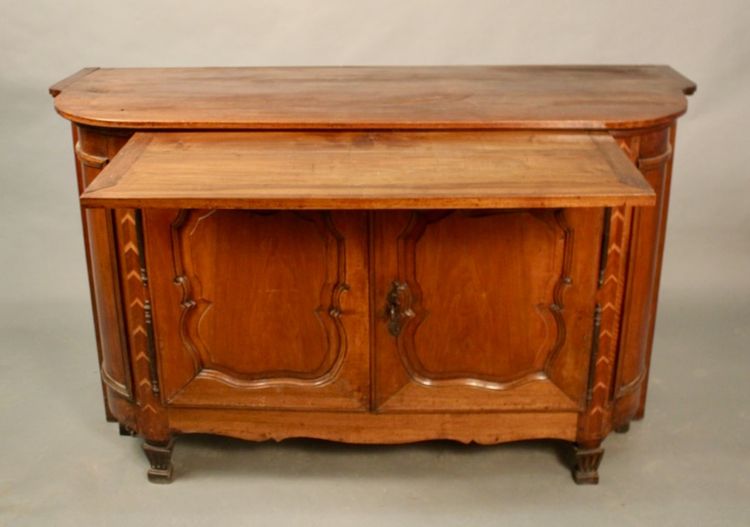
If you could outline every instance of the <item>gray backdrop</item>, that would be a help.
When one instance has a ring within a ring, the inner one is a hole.
[[[750,515],[750,390],[747,379],[750,374],[750,229],[747,134],[743,125],[750,122],[750,4],[746,0],[705,2],[681,0],[517,1],[300,1],[0,1],[0,421],[0,525],[137,523],[139,514],[172,526],[222,517],[241,524],[374,525],[400,521],[410,525],[489,525],[499,521],[533,525],[545,520],[561,525],[606,521],[621,525],[669,525],[746,524]],[[260,446],[224,439],[187,439],[178,443],[175,455],[177,481],[169,487],[146,484],[146,464],[134,439],[116,437],[116,428],[103,422],[68,123],[54,113],[47,86],[85,66],[331,65],[344,64],[511,64],[518,63],[667,63],[699,83],[679,126],[666,254],[647,419],[634,425],[629,434],[608,438],[600,487],[574,487],[548,442],[481,448],[439,443],[391,448],[341,446],[309,441]]]

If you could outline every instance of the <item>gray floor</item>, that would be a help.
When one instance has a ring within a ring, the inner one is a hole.
[[[539,525],[542,520],[561,525],[750,525],[750,425],[748,375],[750,369],[748,288],[746,277],[748,240],[706,238],[698,246],[677,238],[668,254],[647,418],[625,434],[608,437],[599,486],[575,486],[561,460],[561,445],[544,441],[482,448],[441,442],[395,447],[358,447],[303,440],[272,444],[254,444],[220,438],[196,437],[180,439],[175,450],[176,481],[170,486],[151,485],[145,479],[146,463],[136,439],[118,436],[116,426],[105,423],[99,394],[90,317],[84,293],[76,302],[37,304],[3,304],[0,316],[0,424],[0,525],[137,525],[144,522],[183,526],[228,520],[227,524],[359,526],[392,524],[417,525]]]

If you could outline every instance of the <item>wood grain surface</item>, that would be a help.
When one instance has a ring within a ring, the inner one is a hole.
[[[369,405],[369,291],[367,265],[367,215],[359,211],[288,211],[204,210],[181,211],[162,209],[144,211],[148,276],[160,346],[158,353],[164,401],[168,406],[197,407],[301,409],[365,411]]]
[[[565,210],[433,211],[387,211],[374,214],[370,258],[375,306],[373,310],[375,402],[379,411],[470,411],[508,409],[541,410],[575,410],[583,407],[591,329],[593,317],[597,274],[593,268],[600,252],[603,210],[581,208]],[[401,313],[401,330],[394,336],[388,323],[387,304],[396,303],[396,314]],[[403,285],[394,300],[390,293],[394,279]]]
[[[140,128],[245,129],[406,129],[531,129],[538,128],[593,129],[641,128],[669,122],[686,111],[685,95],[693,92],[696,85],[667,66],[425,66],[415,67],[161,68],[96,69],[54,85],[55,107],[61,115],[77,123],[107,127]]]
[[[685,95],[696,91],[692,82],[665,66],[432,67],[85,69],[50,87],[57,111],[72,121],[100,362],[108,418],[119,422],[121,431],[143,436],[153,482],[170,480],[173,437],[189,433],[214,433],[255,440],[309,437],[358,443],[399,443],[436,439],[486,443],[549,437],[576,442],[574,477],[578,483],[596,483],[604,437],[643,414],[670,187],[676,118],[686,111]]]
[[[498,208],[527,207],[582,207],[630,205],[653,205],[655,197],[653,190],[609,134],[596,132],[574,133],[521,131],[515,132],[437,132],[211,132],[137,133],[80,197],[84,206],[135,207],[299,209]]]

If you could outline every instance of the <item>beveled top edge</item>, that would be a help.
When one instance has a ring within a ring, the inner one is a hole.
[[[59,114],[75,123],[106,128],[148,129],[336,130],[355,129],[465,129],[488,130],[529,129],[583,129],[594,130],[646,128],[669,123],[687,111],[686,95],[694,93],[697,85],[670,67],[662,65],[615,66],[571,65],[557,66],[531,65],[527,66],[345,66],[190,68],[87,68],[49,88]]]

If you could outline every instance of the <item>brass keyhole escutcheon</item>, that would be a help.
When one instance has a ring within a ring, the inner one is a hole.
[[[414,311],[410,308],[411,298],[410,290],[405,282],[394,280],[392,283],[386,298],[385,316],[386,318],[389,332],[393,337],[398,337],[408,319],[415,316]]]

